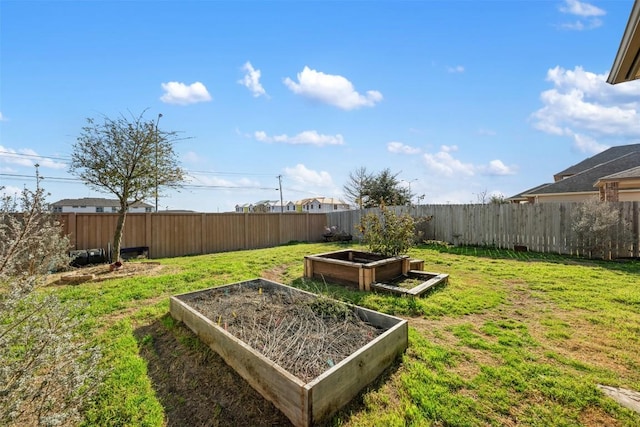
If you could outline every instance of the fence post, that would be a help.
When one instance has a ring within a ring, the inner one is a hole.
[[[249,213],[245,211],[244,216],[244,249],[249,249],[249,240],[248,242],[249,236],[248,229],[249,217]]]
[[[634,259],[639,257],[640,234],[639,225],[639,210],[638,201],[633,201],[632,204],[632,229],[633,239],[632,252]]]
[[[77,240],[76,219],[76,214],[77,213],[73,212],[67,214],[68,228],[70,239],[70,244],[72,248],[76,249]]]
[[[206,219],[206,213],[202,213],[201,218],[200,228],[200,232],[199,235],[201,240],[200,249],[200,254],[205,254],[206,244],[206,237],[207,235],[206,230],[206,224],[207,226]]]
[[[156,256],[153,246],[153,236],[152,238],[153,230],[152,224],[153,222],[153,217],[154,213],[147,213],[145,216],[145,244],[149,249],[149,258],[155,258]]]

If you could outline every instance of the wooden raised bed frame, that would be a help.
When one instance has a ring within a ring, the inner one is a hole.
[[[204,342],[266,399],[270,401],[288,417],[294,425],[307,427],[325,420],[346,404],[366,386],[375,380],[408,347],[408,325],[406,320],[356,306],[352,306],[359,316],[375,326],[384,329],[383,333],[345,359],[338,363],[310,382],[306,383],[263,356],[258,352],[188,305],[188,301],[198,295],[215,290],[224,289],[224,286],[174,296],[170,297],[170,313],[175,319],[184,323]],[[278,287],[287,289],[291,292],[311,293],[264,279],[255,279],[248,281],[235,283],[226,286]]]
[[[419,296],[427,292],[427,291],[440,284],[446,284],[448,281],[448,274],[436,273],[414,270],[410,270],[407,276],[410,278],[415,278],[424,279],[423,282],[409,289],[385,283],[371,283],[371,289],[384,291],[396,294],[411,296]]]
[[[371,283],[380,282],[391,280],[401,275],[405,275],[411,270],[411,261],[408,256],[386,257],[376,254],[348,249],[338,251],[306,256],[304,258],[304,277],[324,279],[338,283],[350,285],[357,285],[360,290],[371,290]]]

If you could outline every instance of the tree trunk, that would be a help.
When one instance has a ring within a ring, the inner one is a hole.
[[[126,208],[124,209],[121,208],[118,219],[116,229],[114,234],[113,247],[113,251],[112,262],[120,261],[121,260],[120,256],[120,252],[122,239],[126,217],[126,212],[127,214]]]

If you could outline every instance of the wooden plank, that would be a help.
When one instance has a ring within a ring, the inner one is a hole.
[[[438,275],[415,287],[409,289],[407,293],[414,296],[417,296],[442,283],[447,283],[449,275],[447,274],[438,274]]]
[[[406,321],[398,319],[397,324],[377,338],[306,386],[310,390],[309,399],[311,406],[311,423],[315,424],[325,420],[350,401],[366,386],[375,380],[408,346],[408,325]]]

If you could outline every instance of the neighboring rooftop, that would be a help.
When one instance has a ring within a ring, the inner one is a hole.
[[[77,199],[63,199],[58,201],[51,204],[53,206],[80,206],[103,207],[120,207],[120,203],[117,199],[95,198],[79,198]],[[144,202],[137,202],[129,206],[133,207],[153,207],[153,206]]]

